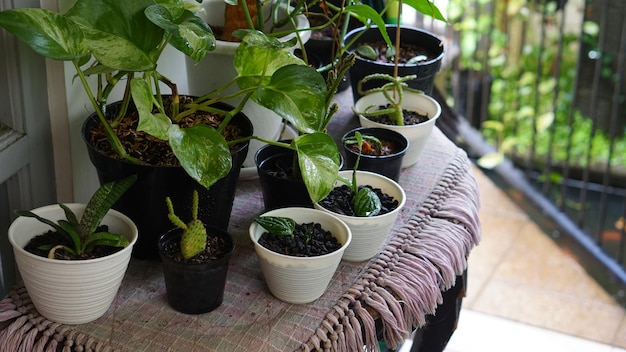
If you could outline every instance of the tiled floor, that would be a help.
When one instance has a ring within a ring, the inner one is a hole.
[[[577,262],[558,247],[528,216],[479,170],[474,169],[481,193],[481,218],[483,229],[483,240],[472,252],[469,259],[468,288],[458,328],[448,346],[446,352],[537,351],[587,351],[591,352],[626,351],[626,310],[618,304],[591,278]]]

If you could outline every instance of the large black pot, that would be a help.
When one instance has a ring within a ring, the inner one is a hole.
[[[86,143],[90,160],[97,170],[99,181],[102,184],[134,174],[138,175],[138,180],[116,203],[113,208],[129,216],[136,224],[139,230],[139,238],[134,248],[133,254],[134,258],[158,260],[157,239],[172,226],[168,218],[165,198],[169,196],[174,204],[187,204],[186,208],[181,206],[180,213],[191,212],[191,202],[193,191],[197,190],[199,194],[199,204],[198,217],[206,224],[218,229],[227,230],[241,167],[248,151],[248,143],[243,144],[238,150],[232,152],[232,169],[225,177],[214,184],[210,189],[206,189],[189,176],[182,167],[159,167],[135,164],[110,157],[95,149],[89,142],[88,138],[90,130],[100,122],[94,113],[83,124],[83,138]],[[234,116],[231,123],[240,127],[247,137],[252,135],[252,123],[243,113]],[[115,114],[119,106],[117,102],[107,108],[107,114]],[[226,104],[220,104],[221,109],[230,109]]]
[[[371,127],[361,127],[349,131],[342,137],[342,141],[350,137],[354,136],[357,131],[366,137],[366,135],[375,137],[382,141],[384,140],[394,144],[397,148],[396,152],[391,154],[379,156],[375,155],[362,154],[359,161],[358,170],[368,171],[377,173],[387,177],[397,182],[400,175],[403,157],[408,149],[409,142],[406,137],[399,133],[390,129]],[[354,151],[345,144],[343,144],[345,156],[345,165],[346,169],[353,169],[357,159],[358,153]]]
[[[414,27],[400,26],[401,43],[416,45],[425,49],[433,55],[434,59],[413,64],[403,64],[398,66],[398,75],[401,77],[415,74],[417,78],[407,82],[409,87],[424,91],[428,96],[432,93],[435,77],[440,69],[444,54],[444,46],[442,41],[432,33]],[[382,73],[393,76],[394,64],[379,62],[363,58],[357,55],[356,62],[349,70],[349,77],[355,102],[362,96],[358,92],[358,82],[368,75],[376,73]],[[377,42],[383,40],[378,27],[374,26],[367,28],[363,26],[350,31],[346,36],[345,43],[350,43],[350,41],[358,36],[358,38],[351,46],[347,48],[348,52],[354,52],[359,43]],[[382,80],[370,80],[363,85],[363,89],[371,89],[388,82]],[[387,32],[393,44],[394,43],[398,26],[391,24],[386,26]]]
[[[163,271],[168,303],[174,309],[185,314],[199,314],[211,311],[220,306],[223,300],[229,261],[234,248],[234,242],[232,237],[228,232],[208,227],[207,232],[208,236],[215,236],[221,238],[225,241],[225,252],[223,256],[217,259],[204,263],[191,264],[178,262],[163,253],[163,247],[170,241],[180,241],[182,230],[176,228],[165,233],[158,241],[159,252],[163,263]]]

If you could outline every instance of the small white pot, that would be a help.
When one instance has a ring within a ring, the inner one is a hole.
[[[381,246],[385,241],[400,211],[404,207],[406,200],[406,194],[401,186],[396,182],[380,174],[359,170],[357,173],[357,183],[360,185],[368,185],[374,188],[379,188],[385,193],[391,196],[398,201],[398,207],[391,212],[381,215],[369,217],[360,217],[337,214],[323,207],[318,203],[314,203],[314,207],[337,217],[345,222],[351,229],[353,238],[351,243],[346,250],[342,259],[349,261],[363,261],[368,260],[375,256],[379,251]],[[339,176],[352,180],[352,170],[344,170],[339,172]],[[336,186],[344,185],[341,181],[337,181]]]
[[[258,240],[266,230],[254,221],[249,228],[249,234],[260,262],[263,274],[270,291],[277,298],[288,303],[299,304],[308,303],[316,300],[325,292],[341,260],[346,248],[351,242],[352,236],[349,227],[343,222],[330,214],[315,209],[307,208],[291,207],[278,209],[262,214],[262,216],[279,216],[292,218],[297,223],[305,223],[310,222],[319,223],[323,229],[331,232],[343,246],[336,251],[325,255],[310,257],[297,257],[281,254],[270,250],[259,244]]]
[[[209,52],[200,62],[196,63],[190,58],[186,58],[187,79],[190,95],[202,96],[219,88],[223,87],[237,75],[233,62],[235,53],[240,43],[217,40],[215,50]],[[270,110],[257,104],[250,99],[241,111],[253,122],[254,135],[261,138],[274,141],[279,139],[283,128],[283,121],[281,117]],[[201,5],[206,11],[197,15],[202,18],[211,26],[223,26],[225,8],[226,4],[224,0],[204,0]],[[244,167],[254,167],[254,153],[266,143],[256,140],[250,140],[248,156],[244,162]],[[309,28],[309,20],[303,15],[297,15],[295,25],[297,29],[301,30]],[[297,32],[304,44],[308,41],[311,32],[306,30]],[[278,39],[281,41],[288,41],[295,37],[297,33],[292,33]],[[232,94],[237,91],[236,84],[224,93]],[[271,16],[266,16],[266,28],[271,27]],[[235,106],[242,100],[238,99],[227,102]],[[281,5],[280,9],[286,14],[286,5]],[[270,10],[270,5],[266,5],[266,15]],[[288,28],[281,28],[277,31],[286,30]]]
[[[130,218],[114,210],[110,210],[101,223],[109,226],[109,232],[122,234],[127,237],[130,243],[127,247],[109,256],[86,260],[59,260],[46,258],[27,252],[24,248],[31,238],[51,230],[51,227],[33,218],[19,217],[14,220],[8,229],[8,238],[12,246],[17,266],[29,295],[35,307],[42,316],[54,322],[66,324],[80,324],[90,322],[104,315],[115,297],[125,273],[131,257],[132,248],[138,237],[138,230]],[[32,210],[35,214],[53,221],[66,218],[59,205],[53,204]],[[86,204],[65,204],[80,218]]]
[[[415,125],[410,125],[400,126],[383,124],[372,121],[366,117],[359,114],[359,119],[361,126],[368,127],[379,127],[394,130],[404,135],[409,141],[409,147],[403,159],[402,166],[404,168],[414,165],[417,161],[421,153],[424,148],[437,120],[441,114],[441,106],[434,98],[422,93],[404,92],[402,107],[405,109],[418,112],[429,117],[428,121]],[[362,96],[355,104],[355,111],[364,111],[370,106],[378,106],[387,104],[387,100],[381,91]]]

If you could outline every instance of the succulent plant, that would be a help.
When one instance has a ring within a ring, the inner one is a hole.
[[[172,202],[169,197],[166,198],[166,202],[168,209],[168,217],[174,225],[183,230],[180,246],[182,256],[186,259],[191,258],[203,251],[206,247],[207,239],[207,231],[203,222],[198,219],[198,192],[194,189],[192,204],[192,220],[186,224],[175,214]]]

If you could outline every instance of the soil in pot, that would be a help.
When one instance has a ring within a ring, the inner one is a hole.
[[[335,251],[341,248],[342,244],[338,242],[331,232],[324,230],[319,223],[305,223],[301,224],[297,224],[293,233],[293,239],[291,236],[270,234],[268,231],[262,234],[258,241],[260,245],[272,251],[285,255],[301,257],[307,257],[324,255]]]
[[[404,125],[414,125],[428,121],[430,119],[427,115],[405,109],[402,110],[403,116]],[[388,125],[396,125],[390,119],[389,115],[379,115],[377,116],[368,116],[367,119],[371,120],[371,121]],[[380,110],[390,107],[389,106],[380,106],[379,109]]]
[[[393,141],[388,140],[384,139],[379,139],[381,143],[381,149],[377,148],[374,144],[366,140],[363,141],[361,152],[363,154],[375,156],[380,156],[391,155],[396,153],[401,150],[401,146]],[[353,144],[347,144],[346,146],[355,153],[359,153],[359,146],[355,143]]]
[[[162,166],[166,167],[179,166],[179,163],[169,145],[167,141],[161,140],[142,131],[137,131],[136,127],[139,121],[139,117],[135,109],[129,109],[128,114],[115,129],[115,131],[128,154],[143,161],[147,164],[154,166]],[[181,128],[187,128],[199,124],[203,124],[217,128],[223,119],[223,116],[200,111],[183,118],[179,123]],[[87,137],[88,142],[98,150],[110,157],[121,159],[118,154],[113,151],[104,133],[104,128],[101,124],[97,124],[98,127],[91,131],[91,135]],[[233,140],[244,137],[241,129],[231,123],[223,129],[222,134],[227,141]],[[191,103],[194,98],[186,96],[180,96],[180,104]],[[166,112],[171,117],[168,102],[169,97],[164,97]],[[230,146],[231,151],[240,149],[241,145]]]
[[[45,233],[34,237],[30,241],[24,248],[27,251],[33,254],[46,258],[48,257],[48,253],[51,248],[57,245],[63,245],[72,248],[74,245],[72,241],[66,236],[56,231],[50,230]],[[81,256],[72,255],[72,254],[62,249],[57,249],[55,252],[55,259],[64,260],[82,260],[93,259],[107,256],[117,252],[123,249],[122,247],[102,246],[96,246],[92,252]],[[108,231],[108,226],[104,225],[97,228],[96,232]]]
[[[356,216],[353,206],[353,193],[348,185],[342,185],[333,189],[326,198],[319,202],[318,204],[327,209],[335,213],[348,216]],[[397,200],[385,193],[379,188],[374,188],[370,186],[364,185],[358,188],[367,187],[372,189],[378,196],[381,202],[381,209],[378,215],[382,215],[390,212],[397,208],[399,204]]]
[[[401,43],[400,48],[400,52],[398,56],[398,64],[414,64],[434,60],[437,56],[425,48],[419,46],[414,44]],[[393,51],[389,53],[389,49],[384,41],[377,41],[375,42],[362,43],[358,45],[356,52],[359,56],[360,48],[367,46],[371,47],[376,53],[376,62],[395,64]],[[370,59],[372,58],[364,57],[366,59]],[[395,51],[395,48],[391,49]]]

